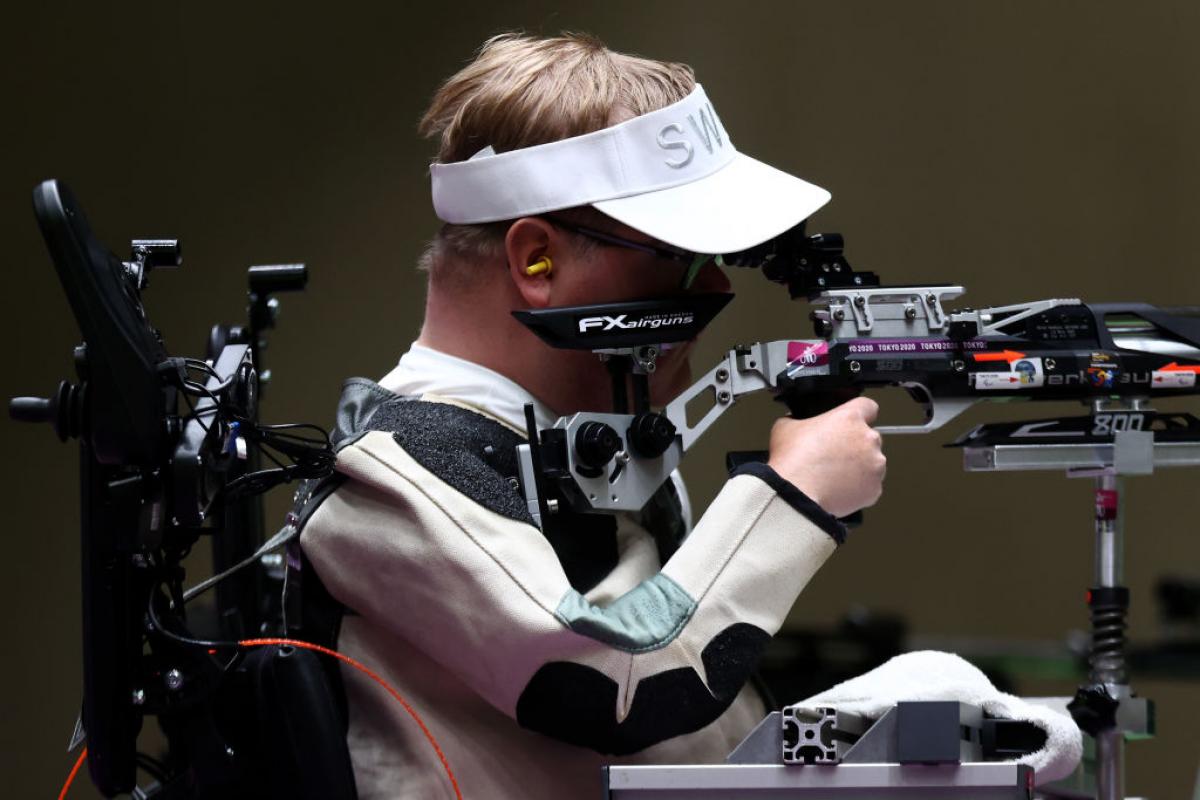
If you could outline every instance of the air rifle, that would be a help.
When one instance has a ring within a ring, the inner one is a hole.
[[[925,433],[937,430],[978,402],[989,400],[1074,400],[1089,404],[1090,415],[980,426],[954,443],[972,452],[1008,443],[1090,446],[1102,455],[1124,431],[1151,432],[1155,446],[1200,442],[1200,420],[1187,413],[1159,413],[1150,406],[1151,399],[1196,394],[1200,362],[1200,309],[1166,309],[1144,304],[1086,304],[1077,299],[1049,299],[981,309],[952,309],[946,304],[965,293],[961,285],[881,287],[876,274],[851,269],[839,234],[804,235],[803,226],[754,251],[723,258],[725,264],[761,267],[767,278],[786,285],[794,298],[804,296],[812,306],[813,337],[760,342],[734,347],[704,376],[660,410],[650,408],[648,378],[663,350],[692,339],[733,297],[727,294],[696,294],[656,300],[515,312],[515,316],[552,347],[591,350],[608,363],[613,376],[613,413],[583,412],[561,418],[541,432],[530,426],[530,442],[519,449],[525,500],[538,523],[565,506],[576,512],[638,511],[678,466],[683,454],[740,398],[757,391],[773,392],[797,418],[816,415],[872,387],[902,386],[926,411],[923,425],[878,427],[882,433]],[[688,406],[707,393],[712,405],[696,422],[689,423]],[[626,386],[633,387],[631,408]]]

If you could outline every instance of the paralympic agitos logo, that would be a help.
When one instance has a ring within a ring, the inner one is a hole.
[[[628,313],[615,316],[599,315],[600,316],[583,317],[578,320],[578,333],[583,334],[603,333],[616,330],[656,329],[663,327],[680,327],[694,324],[694,313],[689,311],[655,313],[632,318]]]

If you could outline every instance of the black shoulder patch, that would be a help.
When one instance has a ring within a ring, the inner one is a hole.
[[[450,404],[398,398],[381,405],[368,422],[368,429],[390,432],[398,444],[423,467],[453,488],[492,511],[519,522],[533,523],[516,482],[518,471],[515,447],[524,441],[518,434],[498,422],[482,415]]]
[[[369,419],[368,429],[391,432],[397,443],[419,464],[448,485],[486,508],[511,519],[534,525],[519,487],[516,448],[526,440],[504,425],[484,415],[450,404],[398,397],[380,406]],[[616,520],[609,515],[561,513],[552,517],[543,534],[552,545],[572,587],[583,594],[591,589],[613,569],[617,563]]]
[[[715,720],[728,709],[755,668],[770,637],[765,631],[747,623],[737,623],[720,632],[701,652],[711,691],[692,667],[671,669],[643,679],[637,685],[630,713],[622,723],[615,719],[618,684],[593,667],[567,662],[553,662],[540,667],[518,699],[516,714],[519,725],[562,741],[610,755],[628,755],[667,739],[697,731]]]

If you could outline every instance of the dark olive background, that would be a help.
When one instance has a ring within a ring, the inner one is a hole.
[[[852,264],[879,271],[889,283],[952,282],[966,285],[972,306],[1051,297],[1200,304],[1194,249],[1200,205],[1200,6],[1190,2],[891,2],[491,3],[468,0],[444,4],[157,4],[106,12],[80,3],[6,12],[0,35],[3,84],[0,202],[9,357],[2,394],[47,393],[70,369],[77,333],[30,211],[30,190],[41,178],[60,177],[76,189],[99,237],[120,254],[134,236],[178,236],[185,242],[183,269],[155,274],[145,302],[173,352],[200,356],[210,324],[242,320],[247,265],[305,260],[313,273],[307,294],[288,297],[268,358],[275,376],[263,406],[267,421],[328,421],[342,377],[384,374],[419,329],[424,283],[412,264],[434,226],[425,167],[434,148],[415,134],[415,123],[432,92],[488,35],[506,29],[592,31],[617,49],[692,63],[740,149],[831,189],[835,200],[814,221],[815,229],[844,231]],[[979,410],[934,436],[889,439],[888,491],[867,522],[802,594],[789,624],[824,624],[857,605],[906,615],[916,634],[1058,640],[1086,623],[1082,597],[1092,570],[1091,486],[1058,474],[966,475],[944,443],[973,423],[1039,411],[1011,406]],[[80,672],[76,448],[56,442],[50,430],[3,422],[7,538],[0,581],[4,605],[2,782],[7,796],[48,796],[59,787],[72,759],[63,751],[79,706]],[[1160,573],[1200,574],[1194,472],[1180,471],[1129,481],[1127,554],[1134,637],[1157,635],[1151,590]],[[1160,738],[1130,747],[1130,791],[1166,799],[1188,795],[1200,760],[1200,682],[1136,681],[1137,688],[1160,702]],[[754,273],[734,275],[738,299],[712,327],[694,363],[703,368],[734,341],[807,335],[806,310]],[[724,450],[760,446],[777,408],[761,398],[732,410],[687,462],[694,502],[704,504],[719,487]],[[1025,681],[1023,692],[1066,692],[1068,683]],[[274,517],[283,509],[285,490],[268,504]]]

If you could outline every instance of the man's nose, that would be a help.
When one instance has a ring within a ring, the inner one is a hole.
[[[731,283],[728,277],[720,267],[714,262],[710,261],[702,267],[693,282],[691,290],[697,293],[728,293],[731,289]]]

